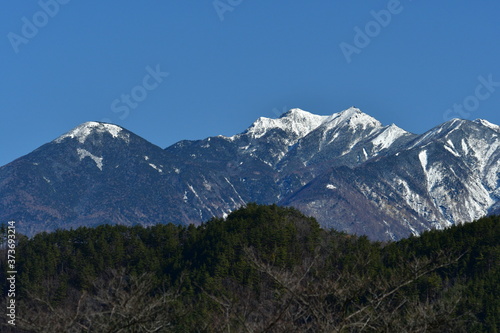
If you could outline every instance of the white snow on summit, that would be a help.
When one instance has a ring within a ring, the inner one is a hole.
[[[95,132],[100,133],[104,133],[106,132],[112,135],[113,138],[120,138],[126,141],[129,139],[129,135],[122,132],[122,128],[116,125],[104,123],[94,122],[87,122],[78,126],[72,130],[56,139],[55,142],[59,143],[66,138],[72,138],[77,139],[80,143],[84,143],[88,136]]]
[[[297,139],[303,137],[322,124],[329,117],[327,116],[316,115],[300,109],[292,109],[284,114],[279,119],[274,119],[263,117],[258,118],[245,133],[256,139],[265,135],[269,130],[278,128],[284,130],[284,131],[294,133]]]
[[[351,107],[343,111],[328,116],[316,115],[298,108],[292,109],[276,119],[262,117],[258,119],[242,134],[227,138],[233,139],[241,135],[249,135],[255,139],[261,138],[273,129],[281,129],[289,133],[294,138],[288,143],[291,145],[295,144],[298,140],[306,136],[313,131],[320,128],[325,131],[344,126],[348,126],[354,130],[362,128],[363,129],[372,128],[374,130],[383,128],[381,123],[377,120],[354,107]],[[396,128],[389,128],[390,133],[397,135]]]
[[[364,113],[359,109],[354,107],[350,107],[350,108],[338,113],[334,113],[326,118],[322,126],[328,128],[328,129],[338,127],[345,124],[354,129],[361,127],[363,130],[369,127],[378,128],[382,127],[382,125],[379,121],[372,117]]]
[[[397,139],[409,133],[406,131],[393,124],[388,126],[377,135],[375,139],[372,140],[373,144],[379,151],[383,149],[389,148]]]

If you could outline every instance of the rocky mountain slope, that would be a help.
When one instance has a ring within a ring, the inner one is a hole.
[[[298,109],[292,109],[277,119],[259,118],[245,132],[230,137],[218,136],[196,141],[182,141],[163,149],[116,125],[94,122],[85,123],[31,153],[0,168],[0,221],[16,220],[19,232],[32,235],[38,232],[85,225],[90,226],[106,223],[137,224],[148,225],[158,223],[199,224],[215,216],[223,216],[248,202],[293,206],[318,219],[321,225],[382,240],[397,239],[429,229],[469,221],[500,210],[500,158],[499,141],[500,127],[483,120],[470,121],[455,119],[442,124],[421,135],[412,134],[394,125],[385,125],[354,107],[330,116],[320,116]]]

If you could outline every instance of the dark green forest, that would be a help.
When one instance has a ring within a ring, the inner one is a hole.
[[[8,326],[3,314],[1,332],[498,332],[500,323],[500,217],[486,217],[476,221],[390,243],[374,242],[365,237],[321,229],[315,219],[303,215],[293,208],[249,204],[223,219],[213,219],[199,226],[158,225],[147,228],[103,225],[95,228],[82,228],[39,234],[30,239],[17,234],[17,314],[15,330]],[[2,276],[7,271],[5,237],[3,237],[0,258]],[[4,299],[8,288],[6,278],[0,280]]]

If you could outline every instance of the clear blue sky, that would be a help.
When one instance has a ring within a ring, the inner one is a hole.
[[[206,1],[93,1],[44,0],[38,1],[7,1],[3,3],[0,18],[0,166],[32,151],[85,121],[104,120],[120,125],[164,148],[182,139],[199,139],[220,134],[231,135],[241,132],[260,116],[275,117],[287,109],[297,107],[319,114],[332,114],[354,105],[386,124],[394,123],[414,133],[421,133],[451,117],[470,119],[483,118],[500,125],[500,83],[483,83],[489,81],[500,82],[500,1],[399,1],[279,1],[234,0]],[[461,117],[456,109],[446,113],[454,104],[465,105]],[[368,32],[368,42],[358,31]],[[155,78],[149,72],[161,71]]]

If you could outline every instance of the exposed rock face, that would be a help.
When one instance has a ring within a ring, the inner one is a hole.
[[[215,216],[224,216],[247,202],[274,203],[293,206],[318,219],[321,225],[382,240],[397,239],[432,228],[442,228],[452,224],[471,221],[487,214],[500,212],[500,156],[499,143],[500,127],[483,120],[470,121],[453,119],[421,135],[411,134],[394,125],[386,126],[354,107],[329,116],[320,116],[298,109],[292,109],[277,119],[259,118],[243,133],[230,137],[219,136],[197,141],[181,141],[163,150],[117,125],[94,122],[85,123],[27,155],[0,168],[0,221],[17,220],[18,231],[30,235],[43,231],[108,223],[152,225],[158,223],[199,224]]]

